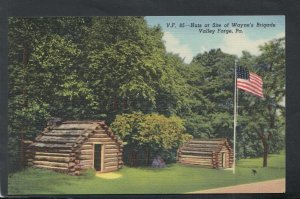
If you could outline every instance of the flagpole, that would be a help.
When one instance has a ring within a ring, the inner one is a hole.
[[[236,159],[235,155],[236,157],[236,134],[237,118],[237,60],[235,60],[235,79],[234,96],[234,132],[233,143],[234,147],[233,152],[233,174],[235,174],[235,169]]]

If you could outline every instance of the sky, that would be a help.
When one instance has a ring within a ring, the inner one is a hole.
[[[236,55],[241,56],[243,50],[247,51],[254,55],[260,55],[259,46],[273,39],[285,36],[285,18],[282,14],[276,16],[151,16],[145,17],[149,26],[153,27],[154,26],[160,25],[164,34],[163,38],[167,51],[177,54],[182,58],[183,58],[185,63],[189,63],[195,55],[214,49],[220,48],[223,52]],[[246,24],[237,26],[234,27],[234,24]],[[197,27],[191,27],[193,22]],[[215,22],[215,28],[213,26]]]

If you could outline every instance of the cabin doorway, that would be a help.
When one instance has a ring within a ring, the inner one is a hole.
[[[103,151],[103,145],[99,144],[94,144],[94,169],[97,171],[102,171],[102,165],[103,153],[102,155]]]
[[[225,168],[226,166],[226,155],[223,151],[222,156],[222,167]]]

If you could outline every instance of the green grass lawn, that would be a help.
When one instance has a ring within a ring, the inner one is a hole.
[[[266,168],[262,168],[262,158],[248,159],[244,159],[237,162],[236,175],[229,170],[220,170],[175,164],[169,165],[165,168],[161,169],[143,168],[135,168],[125,167],[117,172],[121,177],[114,179],[105,179],[97,177],[93,175],[77,176],[70,176],[46,170],[30,168],[20,172],[16,173],[9,177],[9,182],[8,186],[10,195],[37,194],[151,194],[184,193],[201,190],[253,182],[262,181],[281,178],[285,178],[285,155],[283,152],[278,155],[270,155],[269,160],[270,167]],[[253,168],[257,170],[257,175],[253,175],[251,171]]]

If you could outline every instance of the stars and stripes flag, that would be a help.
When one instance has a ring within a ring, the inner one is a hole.
[[[238,66],[237,69],[237,81],[236,83],[238,88],[244,91],[255,95],[256,96],[263,98],[263,81],[261,77],[254,73],[249,72],[249,70],[245,68]]]

